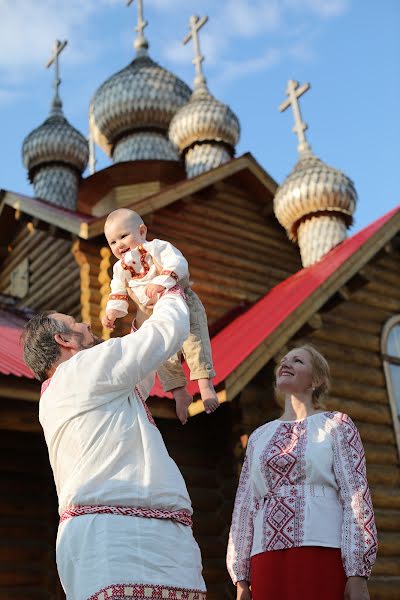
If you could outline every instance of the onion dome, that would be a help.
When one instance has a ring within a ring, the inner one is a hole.
[[[22,152],[24,165],[28,170],[29,179],[33,184],[36,196],[58,205],[75,210],[80,178],[87,165],[89,156],[88,143],[84,136],[68,122],[63,113],[61,100],[58,91],[61,81],[58,76],[58,55],[67,43],[56,41],[55,56],[48,64],[56,63],[54,87],[55,91],[51,106],[50,115],[42,124],[27,135],[23,142]]]
[[[88,144],[86,138],[68,122],[62,112],[61,106],[57,107],[53,105],[49,116],[40,126],[35,129],[24,139],[22,151],[24,163],[29,172],[30,179],[34,168],[49,162],[62,162],[76,169],[81,173],[85,170],[88,160]]]
[[[229,161],[234,156],[235,148],[240,136],[240,125],[236,116],[228,106],[215,99],[209,92],[207,88],[201,89],[197,88],[186,105],[179,110],[171,122],[169,136],[171,140],[185,159],[186,171],[189,178],[217,167]]]
[[[301,122],[298,104],[295,113],[295,130],[299,135],[299,159],[293,170],[278,189],[274,199],[274,209],[276,217],[286,230],[290,240],[298,242],[301,254],[303,266],[308,266],[319,260],[335,246],[347,237],[347,228],[351,226],[357,199],[357,195],[353,182],[342,172],[327,165],[313,154],[304,134],[307,125]],[[297,92],[296,82],[289,82],[290,91]],[[280,106],[286,108],[287,102]],[[294,101],[292,97],[290,104]]]
[[[178,160],[177,152],[167,138],[167,133],[170,122],[177,110],[188,101],[191,91],[187,85],[173,74],[152,60],[148,55],[148,44],[142,33],[142,29],[146,24],[139,14],[139,24],[137,28],[139,35],[134,44],[137,54],[136,58],[126,67],[110,77],[101,85],[92,98],[90,109],[90,119],[92,132],[95,140],[105,152],[113,157],[114,162],[145,159]],[[154,138],[156,134],[159,138],[157,143]],[[119,144],[123,144],[123,149],[118,149]],[[150,139],[146,139],[146,134],[149,134]],[[136,140],[135,134],[140,135]]]
[[[194,17],[190,18],[191,33],[183,40],[185,44],[192,36],[195,43],[196,55],[193,62],[196,66],[196,76],[194,82],[194,91],[188,103],[178,110],[171,122],[169,132],[169,138],[185,158],[187,176],[191,177],[216,167],[228,161],[234,156],[235,148],[240,136],[240,125],[236,116],[228,106],[219,101],[209,92],[204,75],[201,68],[201,64],[204,58],[200,53],[198,37],[198,30],[209,19]]]

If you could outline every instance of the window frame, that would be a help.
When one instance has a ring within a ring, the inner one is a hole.
[[[400,325],[400,315],[395,315],[388,319],[382,330],[381,339],[381,352],[388,395],[396,441],[399,458],[400,458],[400,417],[397,405],[396,396],[390,371],[390,365],[393,364],[400,366],[400,356],[396,357],[389,355],[387,351],[388,339],[390,333],[393,328]]]

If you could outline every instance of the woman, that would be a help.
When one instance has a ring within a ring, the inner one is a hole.
[[[227,559],[228,570],[237,588],[237,600],[369,600],[367,581],[376,557],[377,541],[373,510],[366,475],[364,451],[358,431],[350,418],[341,412],[323,412],[317,402],[329,388],[329,367],[323,356],[313,347],[306,345],[289,351],[282,359],[276,371],[276,389],[285,395],[285,408],[282,417],[260,427],[250,436],[236,497],[229,539]]]

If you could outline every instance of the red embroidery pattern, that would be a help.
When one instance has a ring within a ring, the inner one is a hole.
[[[140,600],[159,600],[163,599],[172,600],[206,600],[206,592],[199,590],[188,589],[172,587],[167,585],[128,583],[122,584],[114,584],[102,589],[86,600],[125,600],[129,599]]]
[[[186,300],[186,296],[184,291],[182,287],[178,284],[176,284],[176,285],[166,290],[160,294],[160,297],[163,296],[171,294],[173,295],[177,295],[181,296],[184,300]]]
[[[135,391],[137,395],[142,403],[149,421],[152,425],[157,426],[152,415],[147,403],[142,396],[139,390],[138,386],[135,386]]]
[[[119,300],[128,301],[129,296],[127,295],[129,294],[120,294],[114,293],[116,294],[110,294],[109,296],[109,300]]]
[[[281,423],[260,458],[261,468],[270,491],[265,499],[267,503],[263,534],[263,546],[267,550],[278,550],[301,546],[304,538],[304,528],[303,530],[305,502],[301,489],[304,484],[306,474],[305,467],[305,452],[307,440],[307,420],[299,423]],[[280,495],[279,490],[284,486],[295,486],[299,491],[298,495]]]
[[[178,276],[175,272],[168,270],[162,270],[161,273],[161,275],[166,275],[172,278],[177,282],[179,281],[179,277]]]
[[[192,527],[192,520],[187,511],[182,510],[172,511],[157,509],[132,507],[126,506],[90,506],[79,506],[70,508],[63,512],[60,518],[60,523],[70,518],[88,514],[110,514],[124,516],[132,516],[148,518],[173,520],[186,526]]]
[[[131,275],[132,279],[140,279],[146,276],[150,269],[150,267],[146,259],[148,253],[142,245],[138,245],[136,249],[139,253],[140,256],[141,270],[137,273],[133,266],[126,264],[125,259],[125,253],[121,258],[121,265],[123,269],[129,271]]]
[[[369,576],[376,557],[377,547],[377,535],[371,498],[366,475],[366,466],[364,449],[357,429],[349,416],[339,412],[329,414],[328,418],[332,426],[331,432],[333,439],[334,465],[335,475],[339,483],[340,497],[343,506],[342,551],[346,575]]]

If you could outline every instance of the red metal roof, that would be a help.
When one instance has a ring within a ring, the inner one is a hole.
[[[20,377],[25,377],[30,379],[34,379],[34,375],[25,364],[22,358],[22,348],[20,344],[20,338],[22,331],[23,324],[6,324],[4,317],[5,313],[2,312],[0,319],[0,373],[7,375],[12,375]]]
[[[214,366],[217,374],[213,381],[215,386],[222,382],[298,307],[350,257],[368,240],[376,233],[396,214],[400,211],[400,206],[394,209],[345,241],[333,249],[319,262],[296,273],[276,286],[271,290],[247,311],[232,321],[211,340]],[[151,394],[160,397],[173,397],[163,391],[160,384],[156,382]],[[188,391],[192,394],[199,393],[195,382],[189,382]],[[188,376],[188,369],[184,363],[184,370]]]

